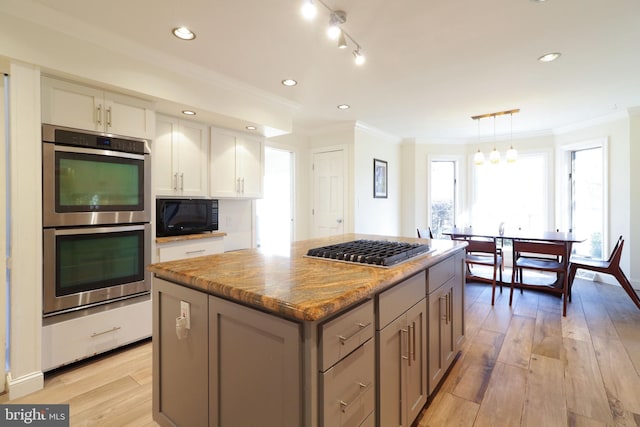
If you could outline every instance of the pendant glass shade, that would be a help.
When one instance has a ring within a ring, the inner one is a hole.
[[[474,156],[474,163],[477,165],[482,165],[484,162],[484,154],[478,149]]]
[[[489,158],[491,163],[495,164],[500,162],[500,154],[495,147],[494,148],[490,154]]]
[[[514,146],[511,146],[507,152],[506,154],[506,158],[507,162],[512,163],[516,161],[517,157],[517,150],[512,147]]]

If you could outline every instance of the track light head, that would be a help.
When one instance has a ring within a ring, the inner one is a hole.
[[[347,44],[345,36],[343,31],[341,31],[340,34],[338,41],[338,48],[343,49],[347,48]]]
[[[362,53],[359,46],[358,46],[355,51],[353,51],[354,58],[356,66],[357,65],[362,65],[365,63],[366,59],[364,55]]]
[[[317,8],[313,2],[313,0],[305,0],[305,1],[302,7],[301,12],[304,18],[308,20],[312,20],[316,17],[317,13]]]
[[[336,10],[331,12],[330,17],[330,22],[329,26],[327,30],[327,34],[329,38],[334,40],[338,38],[342,33],[341,28],[340,30],[340,25],[346,22],[346,12],[340,10]]]

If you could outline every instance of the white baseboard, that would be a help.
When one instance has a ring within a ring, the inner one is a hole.
[[[42,371],[38,371],[15,379],[11,378],[11,373],[7,373],[7,383],[9,399],[10,401],[27,395],[42,389],[44,386],[44,375]]]

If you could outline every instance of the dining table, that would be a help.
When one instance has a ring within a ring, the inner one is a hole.
[[[564,245],[564,251],[563,262],[565,271],[563,273],[568,275],[573,244],[583,242],[587,239],[575,233],[560,231],[533,231],[517,229],[507,229],[501,230],[501,226],[495,230],[469,227],[455,227],[442,233],[449,236],[453,239],[469,239],[476,238],[501,240],[504,246],[504,240],[519,240],[528,241],[551,242]],[[559,290],[559,284],[555,284],[550,286],[540,286],[541,289],[547,288],[557,294]],[[561,292],[568,292],[570,299],[570,289],[566,289]]]

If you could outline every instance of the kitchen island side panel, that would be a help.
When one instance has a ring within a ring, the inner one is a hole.
[[[295,427],[302,425],[301,324],[283,319],[215,297],[209,296],[209,384],[210,400],[209,427],[252,426]]]

